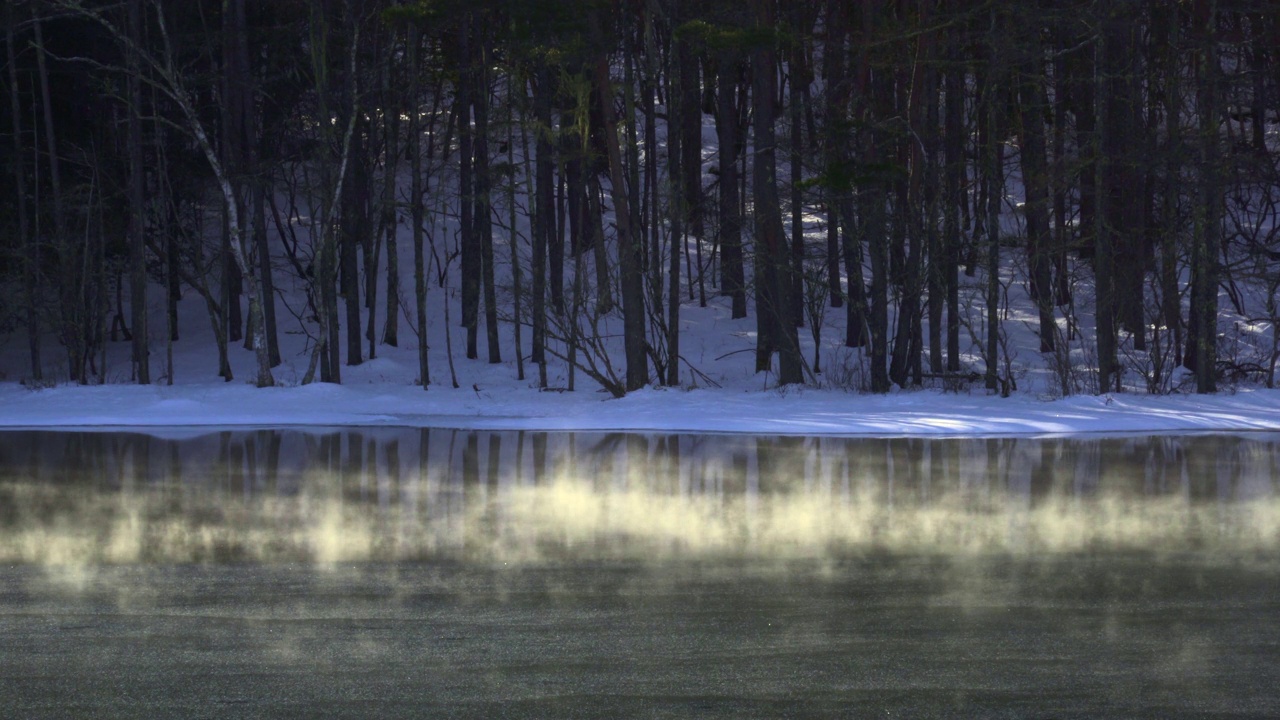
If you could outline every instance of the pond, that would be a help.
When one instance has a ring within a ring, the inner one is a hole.
[[[1280,435],[937,439],[365,429],[0,433],[0,676],[8,708],[21,717],[615,716],[724,717],[798,715],[1126,717],[1279,714],[1280,698]]]

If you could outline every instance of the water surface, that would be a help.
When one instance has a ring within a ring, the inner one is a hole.
[[[872,439],[360,429],[174,433],[168,438],[129,433],[0,432],[0,692],[22,717],[613,716],[729,717],[795,715],[1130,717],[1270,716],[1280,713],[1280,513],[1280,435],[1098,438]]]

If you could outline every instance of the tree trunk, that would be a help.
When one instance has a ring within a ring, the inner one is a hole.
[[[366,243],[371,241],[369,234],[369,169],[366,149],[365,132],[366,121],[360,117],[353,96],[350,111],[355,114],[358,130],[353,137],[349,172],[350,180],[343,192],[343,209],[341,217],[341,234],[339,248],[339,278],[346,320],[347,366],[357,366],[362,363],[363,349],[360,312],[361,300],[357,251]]]
[[[756,233],[757,281],[766,291],[757,295],[757,316],[763,318],[757,353],[757,372],[763,358],[766,369],[773,349],[780,353],[778,378],[780,385],[803,383],[803,364],[791,307],[792,295],[789,252],[782,220],[776,173],[776,138],[774,129],[777,71],[773,41],[759,43],[752,51],[752,100],[754,108],[753,133],[754,148],[753,175]],[[752,0],[757,29],[772,32],[776,19],[776,8],[771,0]]]
[[[254,233],[263,302],[264,335],[266,339],[270,366],[274,368],[282,363],[278,341],[278,329],[275,311],[275,293],[266,221],[266,194],[269,184],[266,178],[259,178],[254,183],[253,194]]]
[[[1220,273],[1219,251],[1223,197],[1221,173],[1219,126],[1220,109],[1217,86],[1220,73],[1216,24],[1217,20],[1217,0],[1197,0],[1194,9],[1196,22],[1194,26],[1201,29],[1200,71],[1198,81],[1197,113],[1200,124],[1199,142],[1200,210],[1202,215],[1193,245],[1191,314],[1193,333],[1188,333],[1188,340],[1195,345],[1186,354],[1195,358],[1195,372],[1197,393],[1216,393],[1218,284]]]
[[[1039,79],[1043,77],[1038,48],[1033,48],[1035,59],[1024,63],[1019,91],[1023,142],[1020,152],[1025,198],[1025,213],[1027,233],[1027,250],[1030,280],[1030,295],[1039,313],[1039,352],[1051,352],[1054,348],[1056,323],[1054,319],[1052,277],[1048,247],[1049,241],[1048,195],[1044,111]]]
[[[79,254],[73,247],[67,230],[61,185],[60,158],[57,147],[57,138],[50,92],[41,18],[36,13],[33,24],[38,76],[46,147],[49,166],[49,181],[52,194],[54,233],[52,244],[58,253],[60,265],[60,282],[61,338],[67,350],[70,381],[87,384],[87,318],[84,311],[83,288],[84,279],[81,274]]]
[[[532,340],[531,361],[545,366],[547,270],[547,252],[556,230],[553,144],[550,139],[552,130],[552,75],[546,62],[539,60],[537,68],[534,102],[536,119],[535,200],[535,214],[532,255],[533,272],[532,287]]]
[[[382,95],[390,110],[384,113],[384,179],[382,206],[383,228],[387,255],[385,320],[382,335],[382,343],[392,347],[398,347],[398,325],[400,306],[399,294],[400,288],[398,245],[397,239],[399,220],[398,205],[396,195],[397,184],[396,179],[402,150],[399,137],[400,118],[403,112],[403,97],[391,87],[391,61],[386,60],[381,71]],[[397,33],[391,32],[387,40],[391,53],[395,53]],[[410,99],[416,109],[418,98],[414,97]]]
[[[966,175],[965,148],[964,96],[966,69],[959,63],[960,53],[953,47],[950,56],[953,66],[946,71],[945,81],[944,138],[945,190],[943,229],[945,249],[942,260],[946,286],[947,324],[947,372],[960,372],[959,268],[962,241],[960,211],[965,202],[964,180]]]
[[[517,97],[514,76],[509,75],[507,79],[507,156],[506,160],[509,174],[506,198],[508,208],[508,233],[512,281],[512,299],[513,307],[511,319],[514,339],[517,380],[525,381],[524,355],[522,345],[523,300],[522,263],[519,248],[519,234],[517,230],[517,178],[515,157],[516,107],[518,97],[522,107],[527,99],[523,89]],[[520,126],[525,164],[525,194],[533,192],[532,180],[528,162],[529,148],[525,123]],[[532,226],[536,226],[536,219],[530,218]]]
[[[22,119],[15,48],[14,30],[16,26],[15,3],[8,3],[6,7],[6,49],[9,77],[13,130],[12,134],[14,147],[13,168],[17,202],[18,230],[17,247],[21,247],[24,253],[22,274],[23,278],[25,317],[32,377],[36,382],[43,379],[42,363],[40,353],[40,332],[38,311],[39,275],[40,269],[37,238],[30,230],[28,215],[25,162],[26,149],[23,140]]]
[[[699,81],[698,58],[687,40],[677,40],[676,55],[679,61],[677,70],[674,74],[678,76],[679,94],[670,99],[672,107],[679,106],[678,121],[681,137],[680,143],[683,196],[683,206],[685,217],[685,227],[696,244],[704,237],[702,174],[702,128],[701,95]]]
[[[1181,64],[1180,42],[1181,12],[1167,12],[1168,24],[1165,40],[1165,112],[1167,132],[1167,147],[1162,156],[1164,166],[1163,215],[1164,230],[1161,251],[1161,304],[1163,321],[1172,337],[1171,344],[1174,365],[1182,365],[1184,360],[1181,307],[1178,275],[1179,235],[1174,229],[1181,226],[1180,199],[1182,190],[1180,178],[1183,162],[1182,122],[1180,117],[1182,102],[1182,87],[1178,74]]]
[[[721,255],[721,292],[731,297],[731,317],[735,319],[746,318],[747,310],[741,226],[738,167],[738,157],[740,146],[738,131],[740,120],[735,96],[739,78],[739,54],[735,50],[727,49],[722,51],[718,59],[717,86],[717,111],[715,121],[720,158],[719,199],[719,243]]]
[[[600,101],[610,177],[611,193],[615,209],[624,327],[624,349],[626,360],[626,390],[631,391],[642,389],[649,381],[646,352],[645,311],[643,290],[641,246],[632,232],[631,214],[627,196],[613,105],[607,56],[602,53],[595,60],[594,81]],[[592,30],[598,40],[602,31],[599,16],[592,14]]]
[[[1143,191],[1142,174],[1136,165],[1142,160],[1139,132],[1139,80],[1136,76],[1136,65],[1138,36],[1134,28],[1134,18],[1120,5],[1110,10],[1113,15],[1107,18],[1103,38],[1103,65],[1101,81],[1105,84],[1105,103],[1101,103],[1102,123],[1100,130],[1102,169],[1099,202],[1111,258],[1112,292],[1115,298],[1112,307],[1116,322],[1133,336],[1135,350],[1145,350],[1142,236]]]
[[[982,101],[987,130],[984,151],[986,158],[985,178],[986,188],[986,247],[987,251],[986,274],[986,334],[985,345],[986,363],[985,384],[987,389],[993,391],[1001,389],[998,372],[999,358],[1000,312],[1000,277],[999,216],[1004,187],[1002,148],[1000,126],[1000,77],[997,71],[998,61],[992,51],[991,69],[986,75]]]
[[[489,364],[496,364],[501,362],[495,281],[495,262],[491,207],[491,181],[489,169],[488,129],[489,91],[488,65],[491,61],[488,42],[480,42],[478,50],[480,55],[478,66],[473,75],[472,98],[475,115],[474,147],[475,155],[474,171],[475,189],[473,198],[474,216],[474,231],[479,242],[481,279],[485,309],[486,341]]]
[[[455,96],[458,109],[459,146],[459,193],[461,285],[461,324],[466,330],[466,358],[478,359],[478,321],[481,267],[479,240],[474,225],[473,193],[475,188],[473,175],[474,139],[471,116],[472,98],[475,82],[471,47],[474,22],[473,15],[466,13],[459,36],[460,64]]]
[[[941,128],[939,86],[940,70],[932,62],[924,69],[925,87],[925,125],[921,132],[925,155],[925,177],[923,181],[923,196],[925,219],[924,227],[927,250],[927,308],[929,323],[929,371],[935,374],[944,373],[942,330],[944,304],[947,288],[946,251],[942,246],[943,239],[938,227],[939,195],[939,133]]]
[[[409,72],[409,86],[407,104],[409,121],[408,134],[410,165],[410,207],[412,238],[414,253],[415,315],[420,386],[426,391],[430,386],[428,329],[427,322],[427,292],[424,225],[424,213],[420,116],[421,91],[419,53],[422,38],[416,24],[410,23],[407,35],[406,60]]]
[[[683,171],[684,164],[692,159],[681,151],[689,136],[683,131],[679,133],[669,133],[667,141],[669,186],[672,190],[668,202],[669,248],[668,267],[666,280],[668,284],[667,311],[667,338],[666,377],[662,379],[669,387],[679,384],[679,368],[678,363],[679,345],[680,275],[680,248],[688,228],[686,224],[690,198],[684,182],[687,176]],[[670,103],[668,122],[675,127],[684,127],[683,116],[692,111],[687,102],[689,97],[683,86],[688,80],[688,73],[681,70],[668,72],[668,97],[678,101]],[[681,64],[688,61],[684,56],[689,55],[685,42],[681,41]],[[656,298],[655,306],[661,306],[661,287],[655,288]]]
[[[1067,63],[1060,41],[1056,48],[1053,66],[1055,95],[1053,101],[1052,175],[1051,184],[1053,195],[1054,239],[1051,255],[1054,269],[1054,303],[1060,307],[1070,306],[1072,299],[1071,279],[1068,264],[1067,251],[1071,243],[1068,210],[1069,181],[1066,142],[1070,87],[1067,77]]]
[[[790,276],[791,291],[790,304],[792,316],[789,321],[796,327],[804,327],[804,258],[805,254],[802,187],[803,99],[802,83],[808,85],[802,78],[802,71],[804,48],[797,37],[792,41],[788,61],[789,138],[790,144],[789,161],[790,169],[791,239]],[[792,7],[793,21],[799,18],[801,5],[798,3]],[[797,35],[801,32],[798,21],[792,25]]]
[[[1108,119],[1106,110],[1113,104],[1109,94],[1113,86],[1105,77],[1111,65],[1109,61],[1116,51],[1107,47],[1115,42],[1104,37],[1100,51],[1103,60],[1096,64],[1098,71],[1095,77],[1095,112],[1103,119],[1095,125],[1098,131],[1093,142],[1095,152],[1094,169],[1100,204],[1095,215],[1093,227],[1093,255],[1095,274],[1096,329],[1098,357],[1099,393],[1108,393],[1120,382],[1117,348],[1115,269],[1114,227],[1109,222],[1108,206],[1120,200],[1108,192],[1108,180],[1113,170],[1109,166],[1119,161],[1119,157],[1109,157],[1105,150],[1117,143],[1107,136],[1116,129]]]
[[[869,305],[870,309],[870,339],[871,389],[877,393],[887,392],[891,386],[888,370],[888,330],[889,274],[888,239],[886,225],[886,180],[882,177],[870,177],[858,193],[861,239],[867,246],[871,272]],[[864,144],[862,156],[867,165],[873,168],[882,161],[880,130],[869,127],[864,133]],[[884,95],[883,89],[872,89],[872,95]]]
[[[1072,71],[1069,83],[1075,117],[1076,143],[1082,155],[1078,164],[1079,208],[1077,227],[1079,235],[1075,244],[1081,259],[1093,259],[1095,252],[1095,235],[1097,228],[1097,209],[1098,149],[1096,133],[1097,126],[1096,67],[1094,56],[1096,52],[1096,41],[1084,44],[1072,60]]]
[[[141,119],[143,97],[141,92],[140,63],[136,49],[127,53],[129,106],[128,127],[129,182],[128,193],[130,210],[129,231],[129,265],[133,374],[139,384],[151,384],[150,373],[147,313],[146,234],[145,183]],[[139,45],[142,41],[142,13],[141,0],[129,0],[128,7],[129,36]]]
[[[927,97],[927,81],[925,67],[929,58],[928,36],[921,36],[916,42],[924,46],[916,48],[916,59],[909,73],[902,73],[901,79],[910,83],[900,90],[898,96],[906,100],[906,107],[901,109],[907,118],[911,131],[903,152],[908,170],[908,176],[901,181],[900,202],[895,203],[896,225],[900,226],[905,235],[905,253],[902,270],[902,291],[897,317],[897,327],[890,368],[891,380],[904,388],[909,376],[918,377],[922,345],[921,308],[923,285],[923,250],[925,246],[928,203],[924,202],[923,191],[928,163],[922,137],[930,131],[926,129],[925,102],[923,97]],[[928,17],[927,9],[922,7],[923,19]]]

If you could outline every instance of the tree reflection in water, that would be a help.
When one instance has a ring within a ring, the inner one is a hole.
[[[160,436],[127,432],[0,432],[0,562],[53,564],[211,561],[320,562],[444,559],[501,562],[746,558],[836,558],[885,552],[934,554],[1045,553],[1103,550],[1248,554],[1280,547],[1279,435],[1236,436],[929,439],[511,432],[379,428],[330,430],[229,430]]]

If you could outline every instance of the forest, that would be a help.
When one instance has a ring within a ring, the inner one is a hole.
[[[273,386],[284,334],[304,338],[305,382],[342,382],[343,371],[391,347],[418,347],[417,385],[458,384],[455,362],[509,362],[546,388],[550,362],[618,397],[649,385],[678,386],[701,371],[681,350],[682,312],[722,301],[734,319],[751,319],[755,370],[783,385],[814,383],[833,358],[803,352],[802,336],[840,335],[860,391],[970,383],[1005,396],[1017,388],[1008,347],[1011,331],[1032,332],[1059,393],[1210,391],[1242,377],[1272,387],[1280,351],[1280,136],[1280,9],[1267,0],[401,0],[10,0],[5,4],[0,143],[0,335],[23,346],[30,382],[104,383],[106,345],[130,342],[130,382],[172,382],[180,298],[199,296],[217,347],[216,373],[229,381],[235,344],[255,354],[254,384]],[[448,367],[428,362],[429,325],[457,327],[446,334]],[[1257,343],[1241,351],[1242,326]]]

